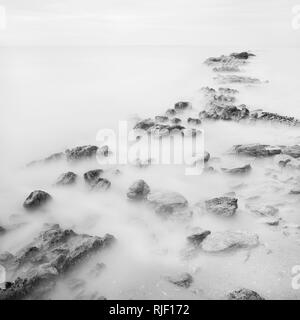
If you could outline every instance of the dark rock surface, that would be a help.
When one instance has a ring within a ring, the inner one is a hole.
[[[169,276],[165,278],[171,283],[179,287],[185,288],[189,288],[191,285],[193,281],[193,277],[188,273],[182,273],[175,276]]]
[[[145,119],[137,123],[134,127],[134,129],[139,130],[146,130],[146,131],[151,128],[155,125],[155,122],[150,118],[146,118],[148,119]]]
[[[238,201],[236,198],[226,197],[218,197],[205,201],[206,210],[208,211],[208,212],[223,216],[231,216],[235,214],[238,207]]]
[[[84,146],[79,146],[72,149],[70,149],[66,150],[66,157],[68,161],[73,161],[89,159],[95,156],[98,150],[98,147],[96,146],[91,145],[88,145]]]
[[[190,102],[182,101],[181,102],[177,102],[174,106],[174,109],[177,111],[183,111],[189,109],[193,108],[192,107],[191,103]]]
[[[100,177],[103,173],[104,171],[101,169],[94,169],[96,170],[91,170],[85,173],[84,174],[83,176],[86,183],[90,185],[92,187],[96,184]]]
[[[40,190],[36,190],[32,192],[31,192],[29,196],[28,196],[23,204],[23,207],[31,210],[36,209],[50,201],[53,198],[47,192]]]
[[[201,124],[201,120],[197,118],[193,118],[189,117],[187,120],[188,123],[192,125],[200,125]]]
[[[69,171],[69,172],[64,173],[58,177],[56,184],[57,185],[63,186],[68,185],[72,185],[76,183],[78,176],[73,172]]]
[[[147,195],[150,193],[150,189],[149,185],[143,180],[141,179],[136,181],[135,181],[129,189],[127,193],[127,197],[132,200],[141,200],[146,199]]]
[[[244,288],[240,289],[238,289],[233,291],[228,294],[228,299],[231,300],[266,300],[262,297],[256,292],[252,290]]]
[[[48,225],[33,242],[26,246],[14,255],[8,254],[1,258],[1,262],[7,270],[8,278],[11,281],[6,283],[6,289],[0,290],[0,300],[22,299],[32,296],[38,289],[42,292],[61,275],[67,272],[94,253],[102,249],[111,245],[115,240],[113,236],[108,234],[102,238],[76,233],[72,230],[64,230],[57,225]]]
[[[187,239],[188,243],[194,246],[194,247],[198,247],[209,234],[211,234],[211,231],[207,230],[203,230],[203,231],[195,233],[187,237]]]

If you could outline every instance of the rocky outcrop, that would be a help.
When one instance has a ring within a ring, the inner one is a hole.
[[[129,189],[127,193],[127,197],[132,200],[144,200],[150,192],[150,188],[149,186],[144,180],[140,179],[133,183],[131,187]]]
[[[222,171],[225,173],[235,175],[245,174],[249,173],[252,169],[251,165],[249,164],[246,165],[241,167],[240,167],[228,169],[229,168],[222,168]]]
[[[83,160],[89,159],[95,156],[98,150],[98,147],[93,145],[87,145],[85,146],[79,146],[72,149],[67,149],[65,153],[66,153],[66,157],[68,161],[72,161]]]
[[[189,288],[193,282],[193,278],[190,274],[185,272],[174,276],[169,276],[165,278],[171,283],[179,287],[185,288]]]
[[[170,116],[175,116],[177,113],[175,109],[168,109],[165,114],[166,114],[166,116],[170,117],[168,116],[172,117]]]
[[[213,232],[204,239],[201,245],[202,250],[208,252],[221,252],[230,250],[235,249],[246,248],[250,248],[255,247],[259,245],[259,240],[258,235],[253,233],[236,231],[225,231],[223,232]]]
[[[47,192],[40,190],[36,190],[32,192],[31,192],[29,196],[26,199],[23,204],[23,207],[30,210],[33,210],[38,208],[50,201],[53,198]]]
[[[231,216],[235,214],[238,207],[238,201],[236,198],[226,197],[218,197],[205,201],[206,210],[211,213],[218,215],[225,216]]]
[[[182,120],[176,117],[174,118],[173,118],[169,121],[173,124],[178,124],[182,122]]]
[[[76,183],[78,176],[73,172],[69,171],[69,172],[64,173],[58,177],[56,184],[57,185],[61,186],[72,185]]]
[[[52,285],[59,276],[64,274],[86,259],[92,254],[111,245],[115,240],[113,236],[108,234],[102,238],[83,234],[78,234],[71,230],[64,230],[57,225],[48,225],[33,242],[26,246],[14,255],[8,253],[4,256],[0,256],[1,264],[6,268],[8,281],[6,284],[6,289],[0,290],[0,300],[7,300],[29,298],[33,296],[38,292],[40,299],[43,293]]]
[[[257,144],[259,143],[255,144],[235,145],[231,151],[233,153],[237,153],[235,154],[242,155],[256,157],[268,157],[283,153],[280,147],[278,147],[262,144]]]
[[[244,288],[240,289],[238,289],[231,292],[227,296],[229,300],[266,300],[262,297],[256,292],[252,290]]]

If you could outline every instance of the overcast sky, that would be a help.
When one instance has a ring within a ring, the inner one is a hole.
[[[300,2],[293,0],[0,0],[0,36],[0,45],[115,45],[128,44],[187,45],[216,45],[281,46],[300,46],[300,29],[296,30],[292,28],[292,21],[293,17],[292,8]],[[6,28],[3,27],[3,7],[6,14]]]

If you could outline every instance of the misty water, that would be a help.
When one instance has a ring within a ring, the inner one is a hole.
[[[223,299],[229,291],[242,287],[254,290],[266,298],[281,299],[300,299],[300,291],[292,288],[292,268],[300,263],[300,234],[299,195],[288,194],[297,181],[297,171],[281,170],[273,159],[238,158],[225,154],[234,144],[263,143],[274,145],[292,145],[300,143],[300,128],[264,123],[251,124],[226,122],[203,123],[205,149],[212,155],[211,165],[218,170],[223,167],[234,167],[250,163],[253,168],[251,174],[244,177],[233,177],[219,173],[204,173],[198,176],[185,176],[184,166],[153,165],[146,168],[138,168],[131,165],[100,166],[95,160],[73,164],[62,162],[31,167],[25,165],[29,162],[72,147],[88,144],[97,144],[96,138],[98,130],[106,128],[117,130],[119,120],[130,120],[136,116],[147,118],[162,114],[180,100],[191,101],[196,115],[203,107],[203,97],[199,89],[204,86],[219,87],[213,80],[214,73],[202,63],[207,57],[230,53],[245,48],[160,47],[21,47],[0,48],[1,137],[0,224],[12,230],[0,237],[0,251],[16,252],[36,236],[45,222],[58,223],[64,228],[70,228],[79,233],[102,236],[108,232],[117,238],[117,244],[95,256],[61,280],[49,297],[53,299],[73,299],[91,295],[96,292],[110,299]],[[257,56],[244,68],[245,75],[269,81],[258,85],[229,85],[240,91],[237,102],[246,104],[249,108],[269,111],[300,118],[300,105],[298,49],[252,49]],[[190,205],[234,191],[239,201],[238,211],[233,218],[214,216],[200,209],[195,211],[190,221],[163,220],[144,204],[129,202],[126,197],[127,188],[137,179],[144,179],[152,190],[167,190],[179,192],[186,197]],[[229,253],[211,254],[201,252],[187,259],[181,254],[186,245],[186,238],[198,227],[212,231],[227,230],[242,230],[258,233],[260,245],[250,250],[237,250]],[[103,168],[112,185],[107,192],[90,192],[81,179],[74,187],[64,188],[53,185],[62,172],[73,171],[81,176],[89,169]],[[39,189],[49,192],[55,200],[38,212],[26,212],[21,205],[30,192]],[[271,226],[261,223],[258,216],[246,207],[251,202],[258,206],[271,205],[279,209],[278,216],[283,219],[279,226]],[[165,280],[165,276],[173,275],[188,271],[195,280],[189,289],[177,287]],[[70,288],[69,281],[74,278],[83,280],[84,284],[80,292]],[[106,267],[98,276],[91,275],[90,271],[96,263],[105,263]],[[116,175],[114,169],[119,169],[122,174]]]

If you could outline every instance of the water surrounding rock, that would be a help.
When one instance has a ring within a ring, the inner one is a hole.
[[[76,183],[77,179],[78,176],[73,172],[69,171],[69,172],[64,173],[58,177],[56,184],[57,185],[65,186],[66,185],[72,185]]]
[[[260,144],[255,144],[235,145],[232,150],[232,152],[241,155],[256,157],[266,157],[273,156],[279,154],[281,154],[282,151],[280,147],[271,146],[269,145]]]
[[[150,188],[149,186],[144,180],[140,179],[133,183],[131,187],[129,189],[127,193],[127,197],[132,200],[141,200],[146,199],[147,196],[150,192]]]
[[[182,273],[175,276],[169,276],[165,278],[171,283],[177,286],[185,288],[189,288],[193,282],[193,277],[188,273]]]
[[[231,216],[235,214],[238,207],[238,201],[236,198],[226,197],[218,197],[205,201],[206,210],[208,211],[208,212],[223,216]]]
[[[209,252],[220,252],[227,251],[233,249],[246,248],[250,248],[258,246],[259,242],[258,235],[249,232],[233,231],[226,231],[222,232],[213,232],[204,239],[201,245],[202,250]]]
[[[68,161],[72,161],[83,160],[89,159],[95,156],[98,150],[98,147],[93,145],[88,145],[84,146],[79,146],[72,149],[70,149],[66,150],[66,157]]]
[[[222,168],[222,170],[224,173],[236,175],[237,174],[242,174],[249,173],[252,169],[251,165],[249,164],[248,163],[247,165],[240,167],[228,169],[229,168]]]
[[[259,222],[265,224],[272,226],[278,226],[280,222],[280,218],[266,217],[262,218],[261,219],[260,217]]]
[[[231,300],[266,300],[262,297],[256,292],[255,291],[244,288],[240,289],[238,289],[233,291],[228,294],[228,299]]]
[[[0,235],[4,234],[6,231],[6,229],[2,226],[0,224]]]
[[[101,177],[97,179],[92,187],[95,190],[107,190],[111,187],[111,183],[108,179],[104,178],[101,178]]]
[[[102,238],[76,233],[72,230],[64,230],[57,225],[52,225],[46,228],[35,240],[14,255],[6,254],[6,259],[2,258],[1,262],[6,268],[9,281],[6,284],[6,289],[0,289],[0,300],[7,300],[27,298],[33,295],[38,289],[42,292],[61,275],[67,272],[94,253],[102,249],[111,245],[115,240],[113,236],[108,234]]]
[[[40,190],[36,190],[32,192],[31,192],[29,196],[28,196],[23,204],[23,207],[27,209],[32,209],[30,210],[36,209],[40,207],[50,201],[53,198],[47,192]]]

